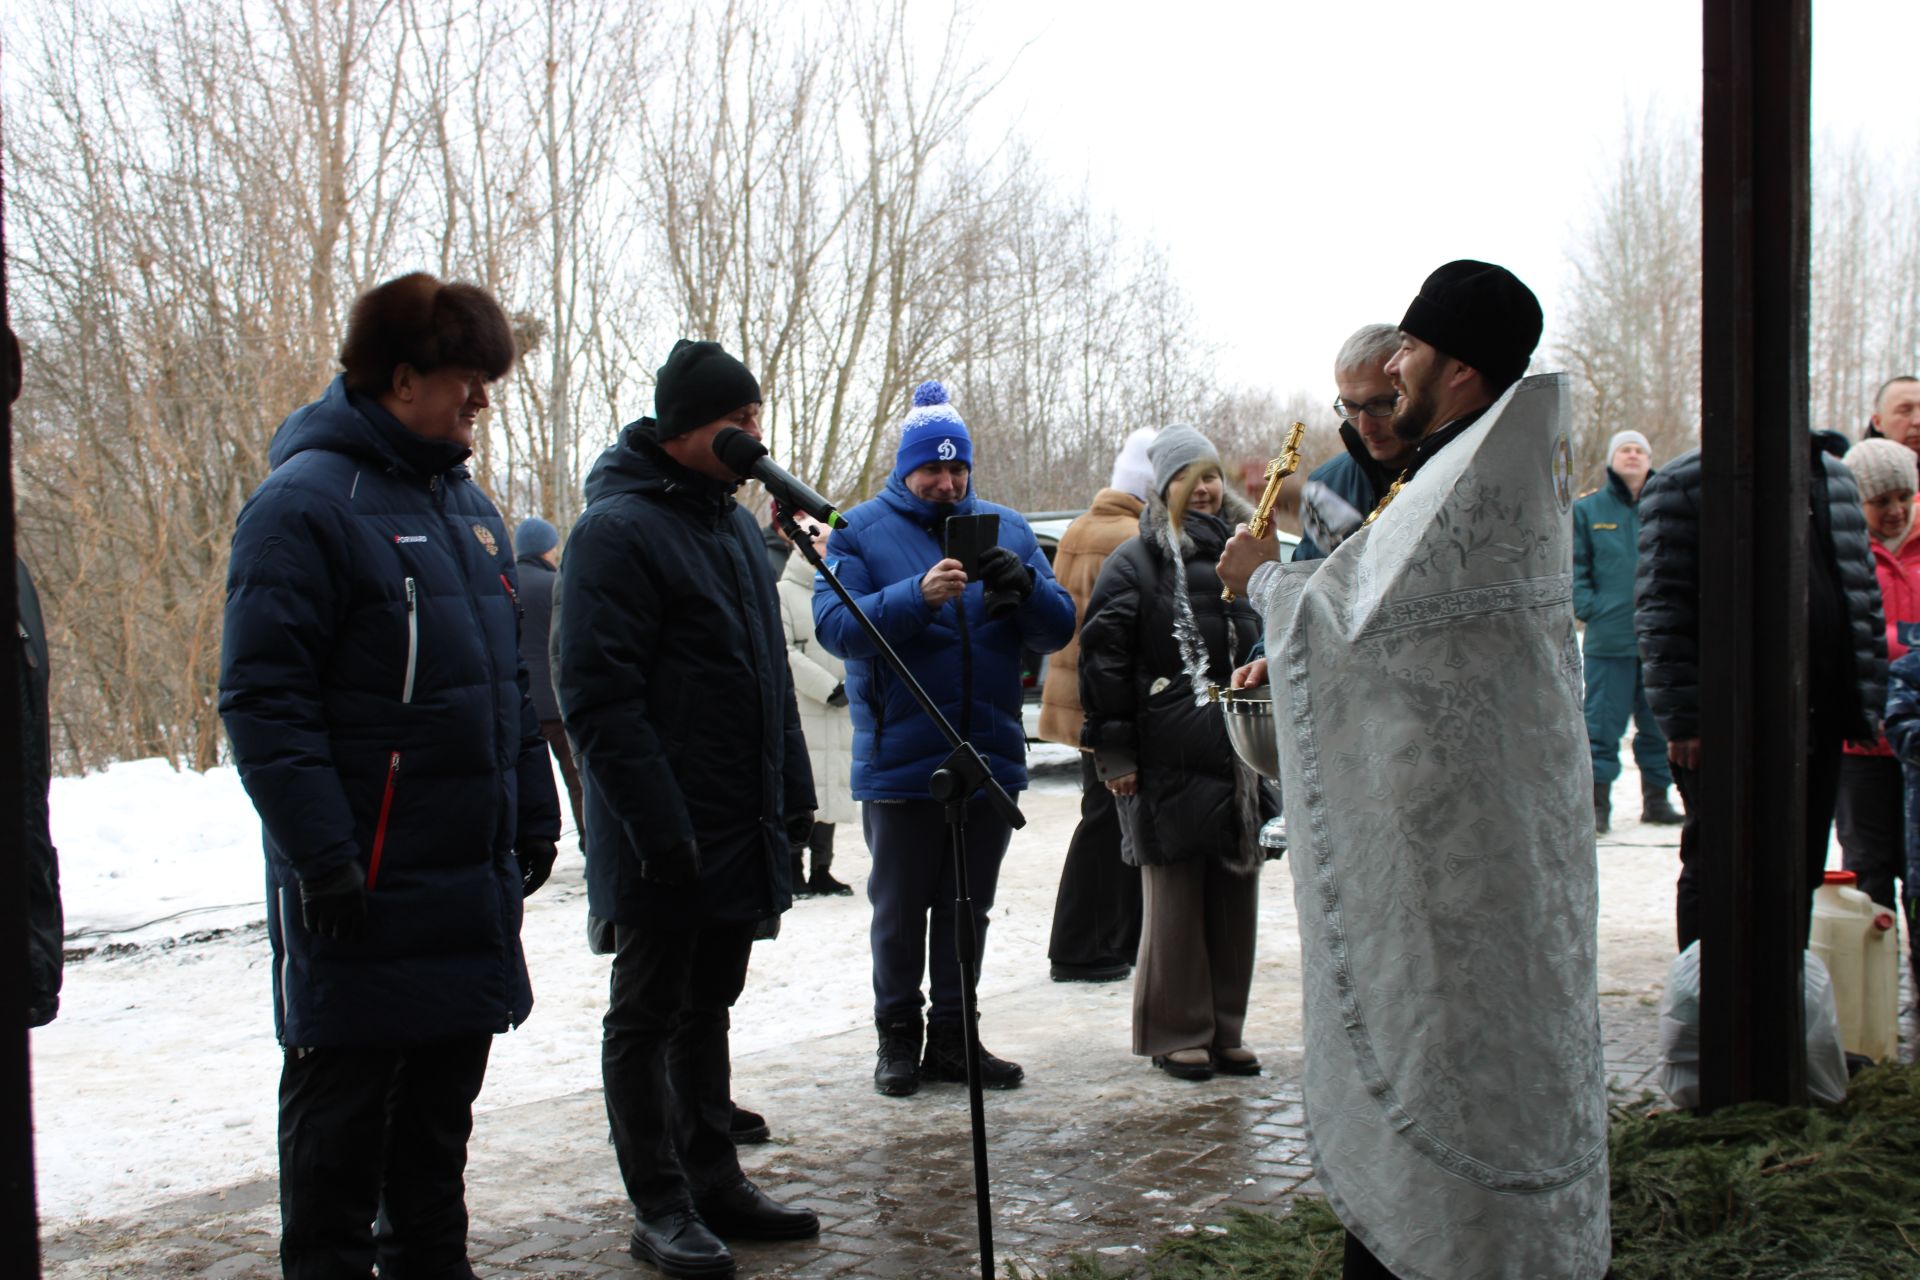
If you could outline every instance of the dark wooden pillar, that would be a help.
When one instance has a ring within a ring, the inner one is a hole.
[[[27,875],[22,791],[21,682],[18,673],[18,608],[12,567],[0,564],[5,580],[0,618],[7,640],[4,685],[0,690],[0,874],[8,878],[0,894],[0,1275],[26,1277],[40,1276],[32,1135],[30,1067],[27,1022],[30,988],[26,893]],[[14,390],[10,375],[0,379],[0,445],[0,555],[14,559],[15,529],[11,456],[11,402]],[[10,325],[5,224],[5,175],[0,171],[0,326]]]
[[[1704,0],[1703,197],[1703,384],[1701,537],[1702,887],[1702,1107],[1707,1110],[1741,1101],[1805,1102],[1805,1080],[1799,923],[1811,886],[1803,884],[1807,691],[1807,658],[1810,0]]]

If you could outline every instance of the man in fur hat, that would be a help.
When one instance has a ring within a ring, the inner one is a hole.
[[[513,364],[514,339],[500,306],[478,287],[415,273],[382,284],[356,301],[339,358],[344,370],[319,399],[288,416],[269,449],[273,468],[238,516],[229,568],[219,705],[242,780],[264,823],[275,1027],[285,1051],[278,1112],[283,1273],[297,1279],[381,1274],[468,1277],[463,1173],[473,1105],[484,1077],[492,1037],[526,1019],[533,1000],[519,937],[523,902],[550,874],[560,827],[557,797],[518,648],[516,572],[504,521],[464,467],[489,389]]]

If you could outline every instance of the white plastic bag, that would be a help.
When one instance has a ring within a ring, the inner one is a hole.
[[[1671,963],[1660,1012],[1659,1046],[1661,1057],[1659,1080],[1663,1090],[1676,1107],[1690,1108],[1699,1105],[1699,944],[1696,940]],[[1814,1100],[1831,1104],[1844,1100],[1848,1076],[1831,979],[1822,961],[1809,951],[1803,955],[1803,1003],[1807,1048],[1807,1079],[1809,1095]]]

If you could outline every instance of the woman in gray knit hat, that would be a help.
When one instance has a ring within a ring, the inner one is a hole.
[[[1241,765],[1230,746],[1220,710],[1205,699],[1208,684],[1225,685],[1258,636],[1258,618],[1244,599],[1225,602],[1214,566],[1235,523],[1251,516],[1251,505],[1225,485],[1216,449],[1192,427],[1170,425],[1148,446],[1154,485],[1136,537],[1118,547],[1106,562],[1090,596],[1081,633],[1080,690],[1086,717],[1084,740],[1120,811],[1124,860],[1142,868],[1144,921],[1134,987],[1133,1050],[1179,1079],[1206,1079],[1214,1073],[1257,1074],[1261,1065],[1242,1037],[1254,960],[1261,822],[1273,812],[1259,780]]]

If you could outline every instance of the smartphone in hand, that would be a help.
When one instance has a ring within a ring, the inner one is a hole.
[[[998,544],[999,515],[995,513],[951,516],[943,526],[943,546],[946,557],[959,561],[970,582],[978,578],[980,556],[987,549]]]

